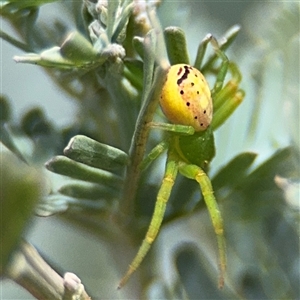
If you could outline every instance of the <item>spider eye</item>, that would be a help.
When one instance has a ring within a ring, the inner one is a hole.
[[[160,100],[160,104],[163,111],[168,120],[173,123],[176,124],[193,126],[196,131],[204,131],[209,125],[211,123],[213,111],[211,95],[209,86],[203,74],[197,69],[185,64],[178,64],[170,67],[168,72],[166,81],[162,89]]]

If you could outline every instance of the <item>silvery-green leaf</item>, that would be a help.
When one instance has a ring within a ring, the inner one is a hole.
[[[63,57],[79,65],[84,64],[91,64],[96,59],[97,53],[93,47],[93,45],[82,35],[78,32],[77,31],[70,33],[63,43],[60,48],[60,52],[62,56]]]
[[[71,139],[68,145],[64,150],[64,154],[70,158],[77,161],[99,169],[114,170],[127,165],[128,163],[128,155],[123,151],[108,145],[100,143],[90,138],[81,135],[77,135]]]
[[[45,163],[47,169],[55,173],[62,175],[68,176],[75,179],[79,179],[85,181],[90,182],[107,185],[114,188],[121,188],[123,180],[118,176],[110,172],[94,168],[72,160],[64,156],[57,156]]]
[[[170,62],[171,65],[180,64],[178,63],[190,64],[189,59],[189,57],[187,49],[187,45],[184,31],[182,29],[172,26],[174,27],[167,27],[164,31],[164,33],[168,55]]]

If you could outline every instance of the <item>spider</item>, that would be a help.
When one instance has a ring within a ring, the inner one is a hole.
[[[197,66],[201,64],[207,44],[211,44],[217,57],[221,62],[217,70],[215,84],[211,90],[203,74],[194,67],[181,63],[170,66],[160,96],[160,105],[164,114],[170,123],[157,123],[151,122],[149,126],[160,129],[167,132],[166,138],[150,151],[140,165],[141,170],[145,170],[159,155],[166,151],[167,155],[165,170],[161,185],[158,192],[153,215],[145,237],[136,255],[119,284],[118,288],[123,287],[132,274],[140,265],[159,232],[169,198],[178,173],[198,183],[208,210],[217,239],[219,258],[219,288],[223,287],[226,267],[226,250],[223,221],[214,193],[211,182],[205,171],[215,154],[213,131],[224,123],[242,101],[244,97],[244,91],[239,88],[241,77],[238,67],[228,59],[215,37],[209,34],[203,40],[199,48],[202,52],[202,56],[197,62]],[[228,71],[231,78],[224,84]]]

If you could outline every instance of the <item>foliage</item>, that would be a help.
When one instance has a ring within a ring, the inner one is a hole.
[[[15,29],[15,37],[0,30],[1,38],[27,53],[14,57],[16,62],[40,64],[60,89],[72,97],[77,105],[77,113],[72,123],[63,128],[48,119],[42,108],[33,109],[24,114],[20,121],[13,120],[9,98],[1,96],[1,143],[10,153],[1,155],[1,196],[2,207],[1,232],[7,233],[6,225],[10,227],[10,234],[1,234],[1,244],[10,246],[1,249],[1,273],[22,284],[11,271],[8,258],[15,259],[12,248],[18,251],[16,245],[27,234],[23,230],[32,219],[33,205],[37,215],[46,216],[59,213],[60,217],[78,228],[78,234],[88,231],[109,245],[110,254],[114,263],[97,272],[99,285],[90,291],[88,282],[83,282],[93,298],[108,297],[101,282],[107,276],[107,268],[116,268],[120,278],[136,251],[151,217],[161,174],[160,161],[150,166],[140,179],[134,176],[136,169],[125,172],[128,165],[137,164],[144,152],[136,151],[135,142],[141,134],[147,150],[163,138],[159,132],[147,130],[142,124],[146,120],[162,120],[163,116],[157,109],[157,97],[164,77],[166,57],[162,36],[152,29],[160,28],[155,9],[158,9],[162,23],[167,10],[164,2],[160,11],[156,2],[108,1],[107,5],[94,1],[84,0],[81,5],[77,0],[46,4],[53,1],[1,1],[1,16]],[[223,290],[217,290],[216,246],[207,213],[196,184],[181,177],[175,185],[159,239],[131,282],[119,292],[110,293],[111,297],[162,299],[184,298],[197,299],[259,298],[270,299],[293,299],[299,297],[299,202],[299,129],[297,125],[299,108],[297,89],[299,74],[295,60],[299,58],[299,32],[294,25],[297,19],[297,3],[275,5],[259,34],[254,30],[257,44],[251,43],[244,47],[236,41],[235,48],[242,56],[233,58],[242,70],[244,88],[248,97],[235,114],[216,134],[216,155],[210,170],[214,191],[224,218],[227,244],[228,266],[226,284]],[[58,10],[57,18],[50,23],[43,20],[43,9],[51,5]],[[249,15],[261,22],[259,11],[266,11],[258,5]],[[213,62],[205,73],[211,81],[215,75],[212,71]],[[114,278],[108,278],[111,291],[118,286]],[[30,284],[23,283],[23,287],[32,292]],[[60,9],[69,12],[68,16],[61,16]],[[285,24],[283,45],[282,38],[282,24]],[[10,225],[11,220],[18,220],[15,227]],[[179,52],[189,55],[184,46]],[[190,47],[198,48],[199,39]],[[228,57],[235,57],[229,48]],[[46,161],[46,168],[53,173],[46,172],[43,166]],[[128,186],[137,188],[136,194]],[[250,30],[253,20],[248,20]],[[290,126],[283,126],[285,119]],[[167,44],[175,42],[167,38]],[[10,158],[14,154],[19,161]]]

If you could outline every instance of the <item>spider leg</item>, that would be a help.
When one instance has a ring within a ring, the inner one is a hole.
[[[211,38],[211,34],[209,34],[205,36],[205,37],[201,42],[198,47],[196,59],[194,65],[197,69],[201,70],[201,66],[203,61],[204,55],[206,51],[208,43],[209,43]]]
[[[238,25],[233,25],[235,26],[231,27],[219,41],[219,45],[221,50],[224,51],[232,44],[235,39],[237,35],[240,30],[240,26]],[[201,71],[204,73],[211,69],[218,57],[218,56],[215,52],[206,62],[201,68]],[[196,64],[195,67],[197,67]]]
[[[176,124],[162,123],[151,122],[147,124],[152,128],[175,133],[185,135],[192,135],[195,133],[195,129],[191,126],[181,125]],[[160,155],[169,147],[169,143],[167,141],[163,141],[156,146],[155,146],[143,160],[140,165],[140,168],[142,171],[146,169],[151,163],[153,161]]]
[[[206,63],[202,66],[202,64],[204,56],[207,46],[210,41],[210,35],[207,35],[201,42],[198,48],[196,59],[194,64],[194,68],[195,67],[200,70],[204,73],[213,65],[218,56],[216,53],[210,57]],[[240,30],[240,26],[238,25],[233,25],[235,26],[231,27],[219,41],[219,48],[223,51],[225,51],[232,43],[235,39],[237,35]]]
[[[229,72],[231,73],[231,77],[232,77],[223,88],[224,89],[220,90],[213,100],[213,102],[214,112],[215,112],[226,102],[228,98],[232,97],[236,92],[238,88],[238,86],[242,79],[242,76],[236,64],[230,61],[229,66]]]
[[[224,279],[226,268],[226,247],[224,235],[224,229],[222,217],[216,200],[213,194],[213,189],[210,180],[206,174],[201,168],[196,165],[191,165],[184,162],[179,162],[179,172],[184,176],[188,178],[196,180],[199,184],[201,189],[204,200],[208,209],[217,239],[219,256],[219,267],[220,271],[219,282],[219,286],[221,289],[224,285]]]
[[[221,89],[222,89],[226,74],[227,74],[229,63],[229,61],[227,57],[223,51],[221,50],[217,41],[216,38],[211,35],[211,37],[210,41],[214,50],[216,54],[222,61],[219,71],[217,75],[215,84],[211,92],[212,99],[216,98],[215,97]]]
[[[214,97],[214,113],[213,120],[211,125],[213,130],[215,130],[226,121],[242,101],[245,95],[244,91],[238,88],[238,86],[241,80],[241,74],[239,70],[233,62],[229,62],[229,70],[232,76],[232,77],[218,94]]]
[[[143,171],[148,168],[148,167],[151,163],[153,161],[159,157],[169,146],[169,144],[167,141],[163,141],[161,142],[153,148],[143,160],[140,165],[141,172],[142,171]]]
[[[179,134],[186,135],[193,135],[195,132],[195,128],[194,130],[193,126],[183,125],[176,124],[162,123],[150,122],[149,125],[151,128],[158,129],[165,131],[172,132]]]
[[[127,281],[130,277],[136,270],[139,266],[148,252],[159,231],[164,215],[166,207],[167,202],[169,199],[171,192],[173,186],[177,175],[178,170],[178,166],[177,161],[172,159],[171,155],[168,155],[165,172],[162,182],[161,186],[158,193],[153,215],[147,232],[145,237],[135,257],[129,267],[126,273],[121,280],[118,286],[118,289],[125,285]]]
[[[213,131],[215,130],[223,124],[230,116],[240,104],[243,100],[245,96],[245,92],[243,90],[239,89],[227,102],[225,106],[216,113],[213,119],[211,126]]]

